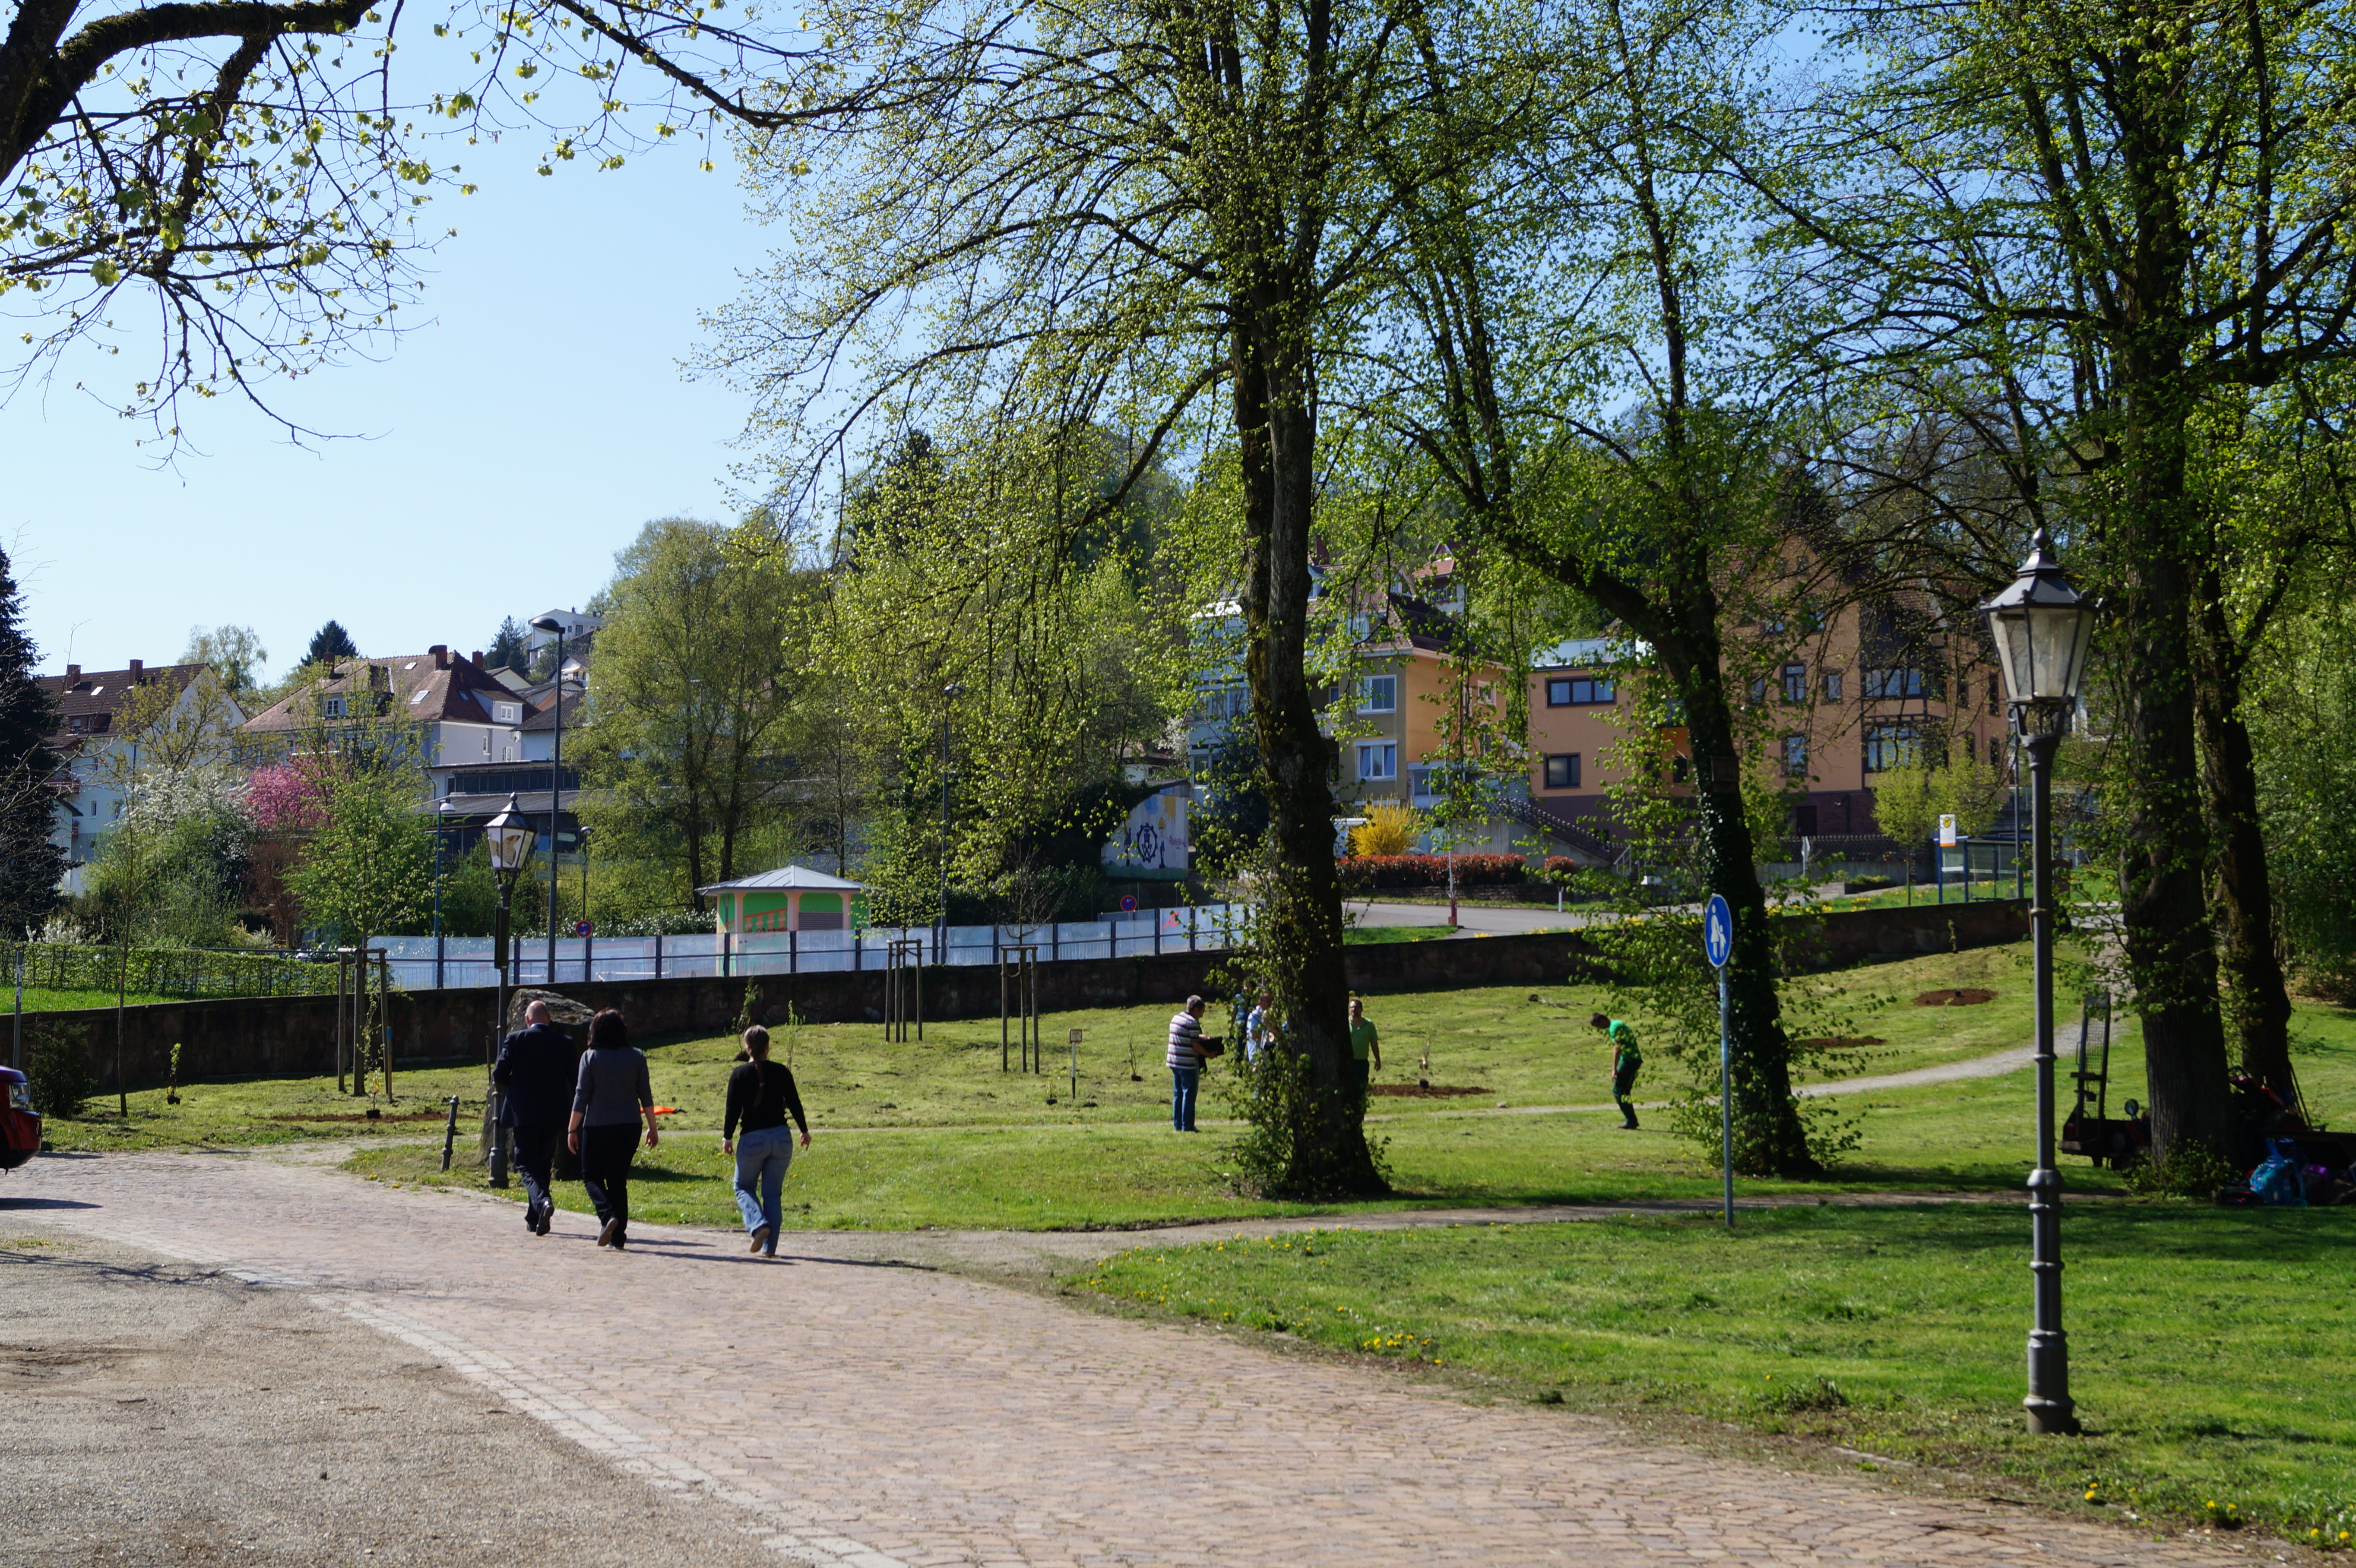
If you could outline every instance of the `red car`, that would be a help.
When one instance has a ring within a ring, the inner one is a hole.
[[[12,1169],[26,1163],[40,1149],[42,1138],[42,1117],[34,1110],[27,1079],[22,1072],[0,1066],[0,1089],[5,1089],[5,1104],[0,1106],[0,1170]]]

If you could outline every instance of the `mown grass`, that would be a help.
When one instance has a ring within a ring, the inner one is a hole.
[[[1454,933],[1454,928],[1444,925],[1375,925],[1346,927],[1342,937],[1345,945],[1355,945],[1450,939]]]
[[[23,1009],[26,1013],[103,1008],[115,1008],[119,999],[112,989],[74,988],[54,988],[27,987],[23,993]],[[171,1001],[177,998],[132,991],[121,999],[127,1007]],[[16,1005],[16,994],[12,986],[0,977],[0,1015],[13,1014]],[[8,1027],[8,1019],[0,1016],[0,1029]]]
[[[811,1226],[1104,1226],[1334,1211],[1237,1198],[1225,1171],[1216,1072],[1198,1136],[1171,1133],[1161,1041],[1168,1012],[1158,1007],[1051,1015],[1044,1020],[1052,1073],[1001,1072],[995,1020],[929,1026],[925,1042],[885,1045],[876,1026],[813,1026],[777,1031],[776,1052],[791,1058],[819,1141],[796,1165],[790,1197]],[[1583,1020],[1601,994],[1585,987],[1492,988],[1369,997],[1384,1042],[1382,1082],[1413,1083],[1429,1050],[1432,1082],[1482,1089],[1476,1097],[1376,1100],[1368,1130],[1385,1145],[1396,1194],[1376,1206],[1616,1201],[1710,1198],[1718,1179],[1704,1152],[1665,1132],[1658,1115],[1627,1134],[1608,1108],[1608,1050]],[[480,1119],[484,1076],[477,1066],[398,1073],[398,1103],[338,1098],[330,1079],[192,1083],[174,1107],[156,1090],[134,1093],[128,1124],[101,1097],[84,1120],[49,1122],[53,1147],[100,1148],[280,1143],[331,1136],[369,1139],[354,1168],[390,1179],[481,1184],[483,1170],[464,1157],[447,1177],[438,1171],[440,1102],[457,1094],[465,1151]],[[1934,1191],[2017,1192],[2029,1165],[2029,1074],[1839,1096],[1831,1114],[1855,1120],[1861,1141],[1817,1182],[1744,1182],[1745,1192]],[[2025,976],[2013,952],[1914,959],[1826,977],[1863,1030],[1885,1043],[1833,1053],[1869,1072],[1890,1072],[2020,1045],[2029,1031]],[[727,1224],[734,1211],[717,1138],[734,1040],[709,1038],[649,1042],[657,1098],[678,1110],[663,1147],[645,1160],[651,1213],[685,1222]],[[2356,1029],[2346,1015],[2308,1007],[2298,1020],[2309,1099],[2327,1107],[2356,1095]],[[1996,990],[1996,1001],[1963,1008],[1914,1008],[1912,996],[1961,981]],[[2138,1039],[2123,1026],[2115,1052],[2115,1100],[2142,1092]],[[1677,1064],[1656,1053],[1639,1085],[1639,1099],[1665,1093]],[[2115,1190],[2117,1178],[2072,1160],[2073,1189]],[[348,1121],[371,1103],[389,1113],[431,1112],[425,1122]],[[1081,1028],[1079,1097],[1072,1094],[1065,1036]]]
[[[2345,1265],[2356,1239],[2356,1211],[2222,1211],[2176,1202],[2072,1203],[2064,1241],[2073,1392],[2088,1431],[2083,1438],[2032,1440],[2022,1435],[2019,1403],[2029,1303],[2025,1217],[2017,1204],[1848,1209],[1808,1206],[1743,1213],[1730,1233],[1706,1217],[1644,1217],[1581,1223],[1316,1234],[1139,1248],[1073,1277],[1070,1287],[1173,1315],[1290,1336],[1341,1351],[1449,1366],[1513,1396],[1596,1411],[1658,1409],[1861,1449],[1860,1468],[1897,1462],[2005,1474],[2035,1487],[2041,1499],[2126,1520],[2263,1523],[2319,1546],[2356,1529],[2356,1361],[2345,1353],[2356,1323]]]
[[[1165,1122],[1170,1082],[1162,1064],[1171,1008],[1156,1005],[1044,1014],[1040,1026],[1051,1073],[1001,1072],[1001,1027],[995,1019],[927,1023],[923,1042],[889,1043],[875,1023],[809,1025],[776,1030],[775,1052],[793,1066],[812,1115],[823,1126],[901,1128]],[[1584,1021],[1607,997],[1594,986],[1499,987],[1369,996],[1368,1013],[1381,1029],[1385,1083],[1411,1084],[1419,1079],[1490,1090],[1479,1105],[1589,1105],[1608,1100],[1610,1049]],[[1822,1019],[1885,1042],[1837,1053],[1844,1070],[1890,1072],[2019,1045],[2031,1027],[2022,948],[2013,947],[1869,966],[1805,982],[1828,999]],[[416,1101],[461,1096],[463,1116],[479,1114],[485,1078],[477,1066],[396,1072],[397,1103],[339,1100],[331,1079],[197,1079],[183,1086],[183,1104],[166,1105],[162,1089],[134,1090],[129,1124],[113,1117],[113,1095],[101,1093],[81,1121],[52,1120],[52,1147],[70,1148],[276,1142],[343,1125],[328,1119],[374,1104],[385,1111],[413,1111]],[[657,1038],[648,1044],[658,1098],[716,1125],[737,1044],[729,1037]],[[1383,1099],[1375,1113],[1382,1124],[1462,1115],[1465,1102]],[[1916,1008],[1913,995],[1960,983],[1996,990],[1995,1002],[1964,1008]],[[1205,1023],[1215,1032],[1234,1032],[1230,1003],[1215,1000]],[[1078,1097],[1072,1096],[1068,1032],[1080,1029]],[[1671,1067],[1656,1060],[1643,1088],[1659,1091]]]

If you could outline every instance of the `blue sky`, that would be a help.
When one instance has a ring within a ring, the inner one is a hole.
[[[701,174],[693,147],[669,147],[601,175],[578,163],[536,176],[538,140],[510,135],[503,145],[459,149],[477,195],[443,197],[426,209],[460,231],[436,252],[416,328],[380,363],[353,362],[274,389],[290,415],[316,428],[359,436],[297,449],[252,411],[221,400],[187,409],[192,448],[163,472],[133,443],[146,428],[116,418],[112,404],[70,389],[74,374],[110,377],[133,358],[76,364],[48,390],[29,386],[0,411],[0,539],[15,561],[45,671],[171,661],[195,624],[251,624],[283,671],[331,615],[371,655],[486,647],[501,617],[584,603],[608,577],[614,552],[659,515],[726,516],[743,401],[715,380],[685,380],[678,368],[698,340],[697,314],[733,298],[738,272],[759,265],[770,236],[747,221],[730,165]]]

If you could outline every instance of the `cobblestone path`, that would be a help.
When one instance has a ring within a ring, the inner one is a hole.
[[[1123,1319],[798,1235],[789,1262],[765,1265],[727,1233],[639,1225],[626,1256],[597,1250],[584,1217],[560,1213],[551,1238],[529,1238],[514,1205],[365,1183],[332,1170],[253,1158],[154,1154],[42,1158],[6,1178],[0,1201],[6,1221],[97,1235],[288,1290],[409,1343],[648,1484],[699,1498],[761,1532],[785,1560],[868,1568],[939,1564],[1471,1565],[1691,1563],[2178,1565],[2248,1560],[2197,1542],[2169,1543],[1976,1501],[1913,1499],[1875,1486],[1643,1446],[1610,1422],[1525,1406],[1475,1406],[1400,1373],[1272,1352],[1230,1336]]]

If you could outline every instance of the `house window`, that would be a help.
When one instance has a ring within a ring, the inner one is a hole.
[[[1864,772],[1876,773],[1900,767],[1920,765],[1922,755],[1920,727],[1911,723],[1870,723],[1866,726],[1864,748]]]
[[[1614,700],[1613,682],[1608,678],[1569,677],[1549,679],[1547,684],[1547,702],[1549,707],[1607,704]]]
[[[495,706],[495,718],[497,722],[512,724],[519,721],[520,712],[519,704],[500,703]]]
[[[2003,709],[2003,696],[2000,678],[1992,673],[1987,679],[1987,711],[1990,716],[1999,716]]]
[[[1788,734],[1783,739],[1782,760],[1786,775],[1792,777],[1804,777],[1807,772],[1808,759],[1808,740],[1804,734]]]
[[[1867,700],[1886,700],[1924,698],[1927,692],[1927,683],[1922,671],[1905,667],[1867,669],[1864,677],[1864,696]]]
[[[1579,753],[1548,754],[1545,759],[1546,788],[1557,790],[1577,788],[1581,784],[1581,759]]]
[[[1357,746],[1357,776],[1360,782],[1383,782],[1396,779],[1398,745],[1394,742],[1365,742]]]
[[[1751,680],[1749,685],[1749,703],[1754,707],[1763,704],[1765,697],[1766,682],[1765,677],[1759,677]]]
[[[1364,677],[1359,683],[1359,697],[1357,711],[1361,713],[1387,713],[1397,710],[1398,677],[1395,675],[1379,675]]]
[[[346,699],[341,696],[330,696],[325,699],[323,705],[324,716],[330,718],[340,718],[346,716]]]
[[[2005,764],[2005,738],[2000,736],[1992,736],[1988,738],[1987,747],[1989,766],[2001,770]]]
[[[1807,687],[1805,667],[1799,664],[1788,664],[1783,667],[1782,675],[1783,695],[1784,702],[1796,704],[1805,701]]]
[[[1841,671],[1826,671],[1823,677],[1824,698],[1828,702],[1839,702],[1842,699],[1843,677]]]

